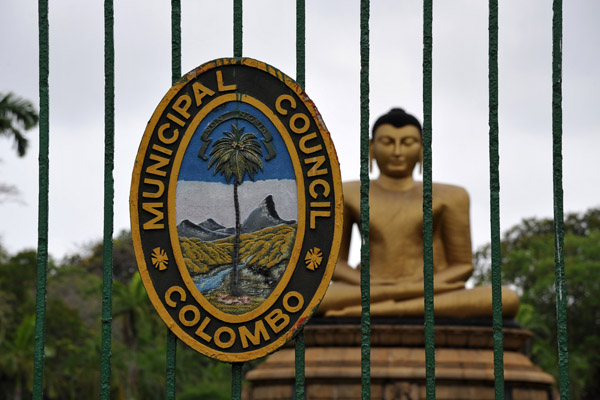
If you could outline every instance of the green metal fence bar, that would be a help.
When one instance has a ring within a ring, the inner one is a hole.
[[[111,363],[112,304],[113,262],[113,243],[112,238],[113,234],[114,198],[114,180],[113,176],[114,162],[114,19],[113,0],[105,0],[104,9],[105,39],[104,37],[105,53],[105,147],[104,172],[104,228],[103,251],[102,328],[100,392],[100,399],[110,399]]]
[[[38,228],[37,271],[36,298],[36,311],[33,380],[33,400],[43,400],[44,362],[45,330],[46,310],[46,280],[48,260],[48,208],[49,178],[49,50],[48,0],[39,0],[38,7],[39,53],[39,94],[40,108],[39,131],[39,183]]]
[[[433,226],[432,203],[432,150],[431,146],[432,140],[432,70],[433,38],[432,30],[433,20],[433,7],[432,0],[424,0],[423,46],[423,229],[424,263],[424,289],[425,293],[424,306],[424,318],[426,369],[426,395],[428,400],[435,399],[435,355],[434,330],[433,267]]]
[[[369,63],[370,47],[369,30],[370,4],[369,0],[361,0],[360,17],[360,56],[361,60],[360,79],[360,207],[361,255],[361,304],[362,308],[361,319],[361,377],[362,399],[367,400],[371,398],[370,362],[370,266],[369,239],[369,188],[370,184],[369,173],[369,89]]]
[[[234,21],[234,43],[233,47],[234,53],[234,57],[242,57],[243,37],[243,23],[242,0],[234,0],[234,7],[233,11]],[[242,371],[243,363],[232,363],[232,400],[241,400],[242,376]]]
[[[234,45],[233,47],[234,57],[242,57],[242,50],[243,44],[242,40],[243,36],[243,13],[242,0],[234,0],[233,17],[234,15]]]
[[[167,327],[166,352],[166,373],[165,382],[166,400],[175,400],[176,384],[176,363],[177,341],[177,337]]]
[[[559,368],[559,379],[561,400],[570,399],[569,363],[568,352],[567,317],[567,300],[565,287],[564,244],[563,188],[562,183],[562,0],[553,0],[553,40],[552,63],[553,67],[552,78],[552,119],[553,141],[553,175],[554,209],[555,259],[555,276],[557,319],[557,329]]]
[[[305,86],[305,0],[296,0],[296,81],[303,89]],[[304,330],[303,328],[296,334],[295,347],[295,400],[301,400],[305,399],[305,341]]]
[[[304,331],[303,329],[297,333],[295,341],[295,400],[301,400],[305,399],[305,338]]]
[[[181,78],[181,0],[171,0],[171,52],[172,64],[171,68],[172,75],[171,79],[173,85]],[[165,382],[166,400],[175,400],[176,386],[176,365],[177,343],[177,338],[173,332],[167,328],[166,347],[166,378]]]
[[[171,54],[172,84],[175,84],[181,77],[181,5],[181,0],[172,0],[171,3]]]
[[[242,392],[242,373],[243,363],[232,363],[232,397],[231,395],[232,400],[241,400]]]
[[[493,316],[494,369],[495,381],[495,398],[499,400],[505,398],[504,391],[503,344],[503,331],[501,277],[500,217],[499,155],[498,138],[499,129],[498,120],[498,0],[489,0],[489,50],[488,59],[489,131],[490,186],[491,251],[492,255],[492,282]]]
[[[305,0],[296,0],[296,81],[301,87],[305,88],[305,13]]]

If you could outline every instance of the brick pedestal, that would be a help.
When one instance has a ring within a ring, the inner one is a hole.
[[[435,332],[436,354],[436,399],[479,400],[494,399],[494,363],[491,321],[487,320],[436,320]],[[306,400],[351,399],[361,400],[361,376],[360,325],[359,320],[326,318],[315,319],[305,328],[306,348]],[[372,320],[371,335],[371,400],[425,399],[425,365],[424,332],[422,321],[392,320]],[[511,321],[506,321],[504,329],[504,369],[506,398],[516,400],[545,400],[552,399],[553,378],[537,367],[520,351],[531,334]],[[294,363],[295,355],[294,349],[291,345],[272,355],[245,377],[251,383],[245,388],[244,395],[245,400],[258,400],[293,399],[295,395],[294,381],[295,373]]]

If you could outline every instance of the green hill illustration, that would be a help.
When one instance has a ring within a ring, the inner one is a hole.
[[[241,235],[240,254],[240,260],[247,266],[266,269],[271,268],[282,262],[290,259],[296,229],[296,225],[280,225],[256,232]],[[180,244],[184,260],[189,273],[193,277],[200,274],[208,273],[216,267],[232,264],[233,236],[212,242],[207,242],[194,238],[180,238]]]
[[[239,315],[248,312],[262,304],[277,285],[287,266],[293,249],[297,226],[284,224],[263,229],[256,232],[240,235],[240,260],[238,284],[243,294],[242,296],[230,296],[229,289],[231,282],[233,244],[234,236],[209,242],[196,238],[180,238],[179,241],[186,267],[196,286],[205,298],[218,309],[229,314]]]

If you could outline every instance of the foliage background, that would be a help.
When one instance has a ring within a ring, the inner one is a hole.
[[[567,303],[567,320],[571,391],[573,398],[587,400],[600,399],[600,207],[580,214],[572,213],[565,216],[564,260],[565,264]],[[532,331],[534,336],[526,351],[534,363],[553,375],[558,382],[558,365],[555,290],[554,233],[552,220],[531,218],[524,220],[504,233],[502,244],[502,283],[516,289],[520,296],[521,304],[516,319],[523,327]],[[490,284],[490,245],[485,245],[474,254],[475,279],[478,284]]]
[[[48,279],[47,329],[45,357],[45,399],[99,399],[101,286],[102,266],[102,243],[94,243],[81,253],[69,257],[59,262],[50,261]],[[166,328],[149,301],[137,270],[130,234],[124,231],[114,240],[114,277],[111,399],[165,399],[166,342]],[[0,247],[0,399],[31,399],[35,310],[36,252],[29,249],[12,255]],[[177,353],[177,399],[230,399],[231,369],[229,365],[211,360],[180,344]]]

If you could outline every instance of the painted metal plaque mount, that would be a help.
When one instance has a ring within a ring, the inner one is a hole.
[[[273,67],[248,57],[212,60],[190,72],[169,90],[155,111],[145,131],[135,163],[130,196],[132,234],[140,274],[153,305],[169,328],[184,342],[201,353],[223,361],[238,362],[259,358],[284,345],[309,318],[323,297],[333,274],[341,238],[342,216],[342,196],[339,164],[328,132],[315,106],[296,82]]]

